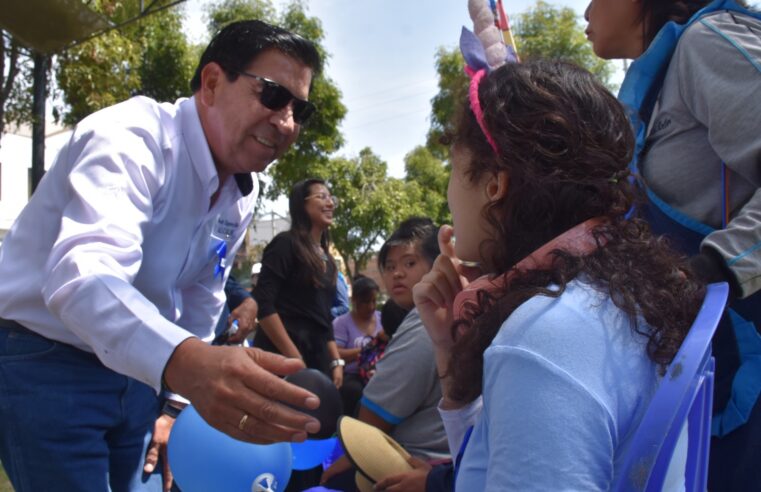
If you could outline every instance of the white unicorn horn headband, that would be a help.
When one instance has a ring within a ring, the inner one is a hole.
[[[460,48],[466,63],[465,69],[471,80],[469,90],[469,102],[477,121],[494,152],[499,155],[498,147],[484,123],[483,112],[478,95],[478,89],[480,82],[486,74],[508,62],[519,62],[519,58],[516,50],[514,41],[509,25],[509,21],[504,11],[501,0],[468,0],[468,7],[469,13],[473,22],[475,34],[463,26],[460,39]]]

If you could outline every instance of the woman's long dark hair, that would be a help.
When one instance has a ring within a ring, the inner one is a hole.
[[[593,231],[601,247],[587,256],[578,256],[556,249],[550,267],[516,275],[505,292],[493,293],[480,292],[478,302],[466,319],[458,320],[452,328],[457,347],[447,368],[454,381],[452,397],[469,402],[481,393],[483,354],[507,317],[526,300],[537,295],[560,296],[568,282],[580,276],[613,299],[614,303],[627,314],[636,330],[648,339],[647,352],[652,360],[663,365],[672,361],[701,304],[704,288],[687,269],[685,259],[668,247],[664,240],[653,236],[645,221],[624,219],[633,202],[634,189],[629,180],[628,164],[632,157],[633,138],[628,119],[618,101],[587,71],[566,63],[537,61],[520,64],[508,64],[490,73],[480,84],[479,93],[485,123],[500,150],[499,157],[493,152],[467,103],[462,107],[453,138],[453,146],[468,150],[472,158],[467,174],[474,184],[483,176],[506,170],[509,177],[508,194],[481,211],[494,230],[492,240],[481,245],[483,253],[488,255],[496,273],[507,274],[518,261],[561,233],[590,218],[603,217],[607,221]],[[636,323],[639,316],[645,318],[647,325]]]
[[[662,27],[669,21],[673,21],[679,24],[684,24],[697,12],[712,2],[712,0],[641,0],[641,14],[640,19],[643,25],[643,36],[644,50],[648,47]],[[747,7],[747,3],[742,0],[736,0],[738,4]]]
[[[291,225],[290,232],[294,240],[293,244],[296,256],[303,262],[306,267],[301,273],[305,283],[310,283],[316,287],[324,287],[324,280],[326,271],[332,273],[332,285],[335,285],[337,273],[334,261],[329,251],[330,238],[328,228],[322,232],[319,246],[323,253],[322,256],[318,251],[311,236],[312,224],[306,210],[306,198],[312,194],[312,186],[317,185],[325,185],[325,181],[315,178],[310,178],[298,182],[292,188],[289,199],[289,210],[291,218]]]

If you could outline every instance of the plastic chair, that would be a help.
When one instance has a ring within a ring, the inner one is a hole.
[[[662,489],[668,468],[683,426],[687,422],[688,447],[685,474],[685,491],[706,491],[709,450],[711,433],[710,429],[713,397],[714,360],[711,354],[711,340],[717,328],[727,302],[728,288],[726,283],[710,284],[701,308],[689,332],[657,390],[635,434],[615,491],[658,491]]]

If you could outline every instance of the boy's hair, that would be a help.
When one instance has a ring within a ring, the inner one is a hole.
[[[438,233],[439,227],[435,225],[431,219],[426,217],[412,217],[401,222],[397,228],[382,246],[378,256],[378,268],[383,271],[386,260],[391,249],[396,246],[413,244],[418,249],[431,266],[440,252],[438,244]]]
[[[388,299],[381,309],[381,323],[383,330],[389,338],[393,336],[409,311],[396,304],[392,299]]]
[[[202,55],[190,84],[193,94],[201,88],[201,71],[209,63],[214,62],[220,65],[225,72],[229,81],[234,82],[242,71],[261,53],[267,49],[274,48],[308,66],[313,71],[312,81],[319,73],[322,65],[320,54],[312,42],[298,35],[276,26],[271,25],[259,20],[248,20],[231,23],[218,32],[209,44]]]

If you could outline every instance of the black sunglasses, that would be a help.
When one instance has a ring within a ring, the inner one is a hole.
[[[254,79],[262,83],[262,89],[260,97],[261,104],[270,110],[277,111],[281,110],[293,100],[293,107],[292,112],[294,121],[301,126],[312,116],[316,109],[314,103],[297,98],[285,87],[273,81],[263,77],[249,73],[241,71],[237,74]]]

